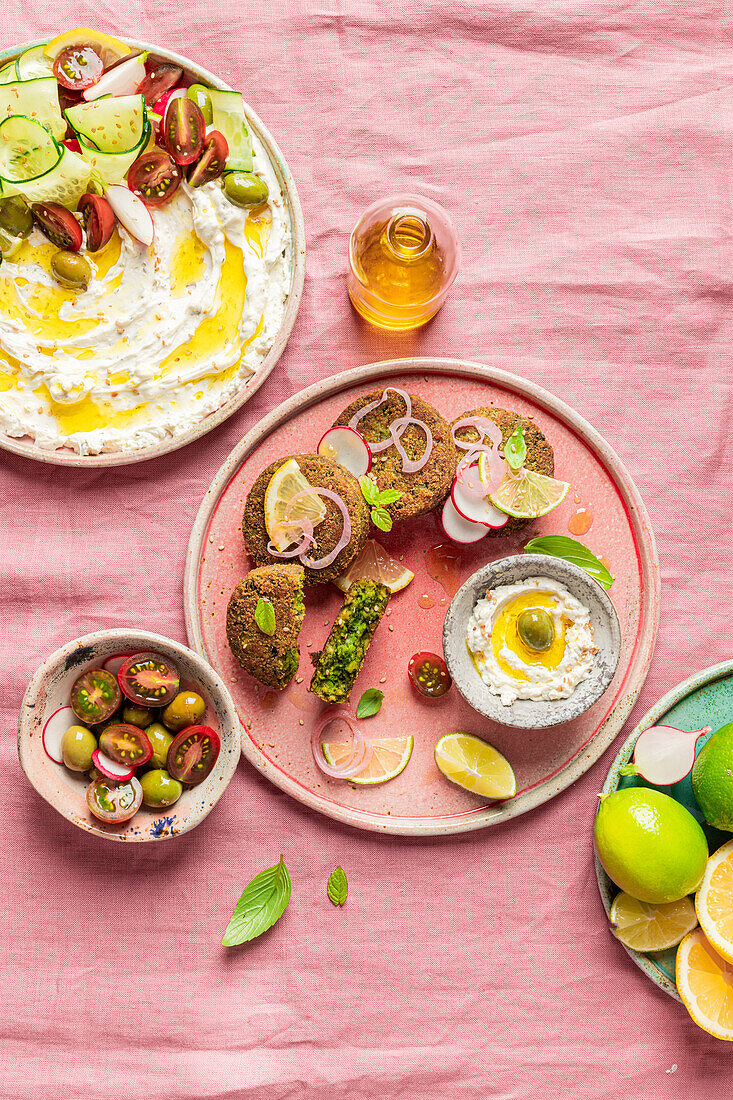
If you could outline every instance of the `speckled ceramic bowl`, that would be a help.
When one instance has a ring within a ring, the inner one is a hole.
[[[116,629],[96,632],[71,641],[48,657],[34,675],[24,696],[19,719],[18,750],[21,765],[30,782],[44,799],[69,821],[88,832],[112,840],[134,842],[169,839],[192,829],[206,817],[221,796],[235,771],[240,755],[241,726],[231,695],[219,675],[199,656],[181,644],[144,630]],[[117,825],[106,825],[91,815],[86,802],[87,779],[54,762],[44,750],[43,731],[47,721],[58,709],[68,705],[71,686],[81,673],[117,655],[129,655],[144,651],[158,652],[175,662],[180,672],[182,685],[195,689],[206,701],[206,710],[202,722],[217,730],[221,739],[221,751],[214,769],[203,783],[185,790],[178,802],[166,809],[154,810],[143,806],[130,821]]]
[[[544,555],[524,555],[505,558],[489,564],[474,573],[455,595],[446,615],[443,632],[443,648],[449,671],[459,692],[477,712],[501,724],[530,729],[550,727],[576,719],[594,704],[610,684],[618,664],[621,650],[621,631],[617,613],[604,589],[584,571],[571,563]],[[523,581],[533,577],[548,577],[562,584],[590,610],[594,639],[598,649],[590,676],[579,684],[568,698],[552,701],[517,700],[507,707],[488,688],[473,665],[466,643],[468,621],[478,600],[491,588]]]

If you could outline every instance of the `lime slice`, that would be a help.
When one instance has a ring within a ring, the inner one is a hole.
[[[23,239],[12,236],[0,227],[0,252],[3,259],[11,259],[19,250],[23,243]]]
[[[435,762],[440,771],[457,786],[486,798],[495,799],[508,799],[516,793],[516,780],[513,770],[507,760],[489,744],[476,736],[460,732],[442,736],[435,748]]]
[[[289,512],[288,519],[295,524],[289,528],[285,522],[286,507],[294,496],[311,488],[295,459],[288,459],[272,476],[267,486],[264,501],[265,525],[268,536],[277,550],[282,551],[298,541],[301,532],[297,525],[298,520],[306,518],[315,526],[326,517],[326,506],[317,493],[309,494],[297,502]]]
[[[640,901],[621,891],[616,897],[611,907],[610,916],[615,936],[627,947],[642,952],[667,950],[677,945],[697,924],[697,918],[692,900],[687,896],[676,902],[655,904]]]
[[[43,49],[44,56],[54,61],[65,48],[73,46],[90,46],[99,54],[106,68],[132,52],[131,48],[119,39],[101,32],[85,27],[79,27],[62,33],[47,43]]]
[[[0,124],[0,177],[11,182],[24,181],[35,178],[49,170],[60,160],[60,151],[50,132],[38,121],[19,115],[6,117]]]
[[[412,736],[398,738],[385,738],[371,740],[372,754],[364,769],[357,776],[349,778],[348,782],[362,786],[378,785],[396,777],[404,770],[412,754],[414,741]],[[335,742],[322,744],[323,755],[328,764],[337,767],[348,759],[354,747],[351,742]]]
[[[511,517],[522,519],[533,519],[546,515],[555,508],[565,499],[570,487],[568,483],[523,468],[517,473],[507,472],[494,493],[489,492],[489,501]]]
[[[368,539],[361,553],[343,576],[336,578],[334,582],[344,593],[358,580],[371,580],[385,585],[392,594],[405,588],[414,578],[414,573],[405,567],[402,563],[391,557],[382,545],[374,539]]]

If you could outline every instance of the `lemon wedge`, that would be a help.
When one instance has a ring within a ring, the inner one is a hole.
[[[696,1024],[715,1038],[733,1041],[733,964],[722,958],[710,944],[701,928],[697,928],[689,933],[683,940],[678,950],[676,960],[676,981],[679,994],[688,1012]]]
[[[267,533],[274,547],[279,551],[284,551],[299,540],[301,531],[297,524],[298,520],[307,518],[314,527],[326,517],[326,506],[317,493],[312,493],[302,498],[293,506],[288,515],[288,519],[294,525],[289,527],[285,519],[286,508],[294,496],[311,488],[295,459],[289,459],[272,475],[265,491],[264,504],[265,525]]]
[[[398,738],[385,738],[371,740],[372,753],[363,770],[357,776],[349,777],[348,782],[361,786],[372,786],[386,782],[400,774],[406,766],[412,754],[414,742],[413,736]],[[328,764],[337,767],[347,761],[354,749],[351,742],[333,742],[322,744],[323,755]]]
[[[489,500],[499,509],[512,517],[520,519],[533,519],[546,515],[555,508],[565,499],[570,487],[569,483],[562,481],[522,468],[517,474],[508,471],[493,494],[489,492]]]
[[[131,48],[117,38],[86,27],[80,27],[61,33],[45,45],[43,54],[51,60],[55,60],[67,47],[86,45],[92,47],[100,56],[106,68],[132,52]]]
[[[509,762],[492,746],[476,736],[461,732],[443,735],[436,745],[434,754],[437,767],[450,781],[464,789],[489,799],[508,799],[516,793],[516,778]]]
[[[676,946],[698,923],[693,903],[688,896],[676,902],[655,904],[640,901],[621,891],[611,905],[610,917],[615,935],[626,947],[642,952],[666,950]]]
[[[362,551],[345,574],[333,581],[344,593],[358,580],[371,580],[385,585],[393,594],[407,587],[414,578],[414,573],[390,556],[383,546],[375,539],[368,539]]]

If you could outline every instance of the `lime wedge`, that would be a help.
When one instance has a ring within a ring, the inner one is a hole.
[[[516,778],[509,762],[492,746],[476,736],[461,732],[456,732],[442,737],[436,745],[434,754],[437,767],[451,782],[464,789],[489,799],[510,799],[516,792]]]
[[[499,509],[512,517],[520,519],[533,519],[546,515],[555,508],[565,499],[570,487],[568,483],[522,468],[517,474],[508,471],[493,494],[489,492],[489,500]]]
[[[687,896],[676,902],[655,904],[640,901],[621,891],[611,905],[610,917],[616,937],[629,948],[643,952],[669,949],[677,945],[697,924],[697,918],[692,900]]]

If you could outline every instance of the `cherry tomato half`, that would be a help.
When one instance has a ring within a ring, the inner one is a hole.
[[[152,106],[168,91],[174,88],[179,82],[183,75],[183,68],[172,64],[161,64],[148,73],[137,88],[137,93],[143,95],[148,106]]]
[[[88,806],[92,814],[101,821],[108,823],[122,823],[132,818],[142,804],[143,794],[140,782],[134,777],[120,784],[101,777],[94,780],[87,789],[86,797]]]
[[[128,723],[114,723],[107,726],[102,733],[99,740],[99,746],[105,754],[118,763],[127,765],[131,767],[138,767],[146,763],[151,759],[153,752],[152,744],[147,736],[140,728]]]
[[[166,110],[163,125],[163,135],[168,152],[176,163],[185,166],[196,160],[202,152],[206,130],[206,124],[200,108],[191,100],[184,96],[171,101]]]
[[[44,235],[61,249],[75,252],[80,250],[83,242],[82,228],[71,211],[57,203],[50,202],[46,203],[32,203],[31,208],[37,225]]]
[[[414,654],[411,658],[408,665],[408,674],[413,687],[421,695],[428,698],[438,698],[444,695],[451,687],[452,681],[443,658],[435,653],[425,651]]]
[[[223,174],[229,152],[228,144],[224,136],[219,131],[211,130],[204,140],[202,151],[198,161],[188,168],[187,180],[190,186],[197,187],[218,178]]]
[[[110,717],[120,704],[121,698],[119,687],[114,675],[102,669],[89,669],[77,678],[71,689],[71,705],[75,714],[85,725],[101,723]]]
[[[98,251],[106,245],[111,238],[116,223],[116,219],[111,206],[104,197],[90,193],[85,193],[79,201],[78,205],[86,235],[86,245],[88,250],[92,252]]]
[[[92,46],[86,45],[69,46],[61,52],[53,63],[53,72],[57,82],[65,88],[74,91],[82,91],[92,86],[98,82],[104,71],[104,65],[102,59]]]
[[[123,694],[135,703],[145,706],[165,706],[177,694],[180,681],[179,672],[175,665],[165,657],[154,653],[140,653],[127,658],[120,668],[118,674],[118,683]]]
[[[156,207],[169,200],[178,188],[182,178],[180,170],[169,155],[163,151],[153,150],[140,156],[133,164],[128,173],[127,181],[130,189],[149,207]]]
[[[204,781],[211,772],[217,760],[220,750],[220,739],[216,731],[205,725],[194,725],[184,729],[175,736],[169,747],[167,757],[167,770],[171,776],[181,782],[193,785]]]

